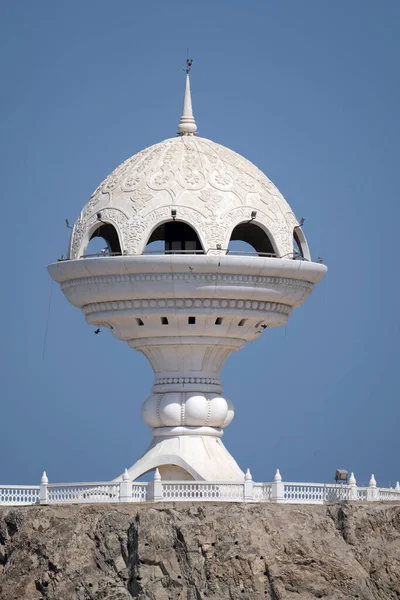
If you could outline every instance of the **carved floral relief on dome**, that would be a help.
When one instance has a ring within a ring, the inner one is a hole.
[[[204,185],[204,177],[199,171],[195,171],[187,169],[183,175],[183,178],[186,184],[185,188],[186,187],[190,188],[195,189],[200,185]]]
[[[238,171],[236,175],[236,180],[238,184],[241,188],[247,192],[256,192],[260,191],[260,184],[252,178],[240,171]]]
[[[210,184],[217,189],[221,191],[229,191],[233,190],[234,186],[234,180],[231,174],[221,168],[222,169],[215,170],[211,173],[210,178]]]
[[[100,200],[100,194],[98,193],[91,197],[89,201],[85,206],[82,212],[82,216],[84,219],[88,217],[99,204]]]
[[[209,163],[213,164],[217,161],[220,161],[220,158],[216,149],[217,145],[211,141],[200,138],[195,138],[195,142],[203,159],[207,160]]]
[[[205,188],[199,193],[198,198],[204,203],[202,207],[211,212],[214,215],[216,211],[223,198],[222,194],[219,193],[213,189]]]
[[[101,210],[104,219],[108,210],[112,211],[112,207],[103,207],[110,202],[121,210],[122,217],[117,217],[118,210],[109,213],[109,221],[119,227],[121,245],[126,253],[140,253],[145,245],[149,231],[162,222],[171,219],[171,205],[165,197],[161,198],[151,190],[167,192],[173,202],[179,206],[179,216],[195,228],[205,248],[216,248],[217,243],[227,247],[232,229],[239,223],[249,219],[252,208],[258,212],[257,220],[270,230],[281,255],[290,252],[292,243],[293,218],[287,216],[291,209],[274,184],[254,165],[239,154],[203,138],[183,137],[164,141],[140,152],[123,163],[112,172],[92,195],[77,222],[72,236],[71,257],[80,252],[85,233],[92,227],[96,218],[94,213]],[[149,214],[145,214],[146,206],[150,202],[153,209]],[[129,220],[124,213],[125,209],[133,216]],[[156,209],[158,202],[164,205]]]
[[[145,206],[148,201],[152,198],[152,194],[145,188],[141,188],[136,190],[130,195],[130,199],[132,204],[132,210],[134,215],[138,214]]]
[[[175,181],[174,165],[177,153],[178,153],[179,149],[176,144],[168,144],[162,155],[158,161],[156,166],[156,170],[150,170],[147,174],[147,183],[152,189],[161,190],[171,186]]]
[[[157,190],[162,190],[168,187],[174,183],[175,177],[173,171],[169,170],[158,170],[155,174],[148,179],[148,184],[152,189]]]
[[[131,173],[125,178],[121,184],[121,189],[124,191],[132,191],[136,189],[142,184],[144,180],[144,176],[136,173]]]
[[[119,180],[118,176],[113,176],[115,177],[109,177],[104,183],[102,187],[101,192],[104,194],[112,192],[118,186]]]
[[[130,169],[138,173],[145,173],[150,167],[151,163],[156,162],[159,154],[161,153],[162,149],[160,145],[152,146],[152,150],[150,154],[144,157],[142,161],[134,168]]]
[[[76,222],[73,229],[71,236],[70,242],[69,257],[73,259],[79,258],[78,253],[82,243],[82,240],[85,229],[83,218],[79,217]]]
[[[122,229],[122,234],[124,247],[126,254],[139,254],[141,246],[144,235],[147,228],[147,221],[140,217],[141,216],[137,216],[132,219],[128,220],[123,224]]]
[[[212,221],[209,226],[206,233],[206,238],[208,246],[207,249],[216,250],[218,244],[220,244],[223,249],[227,249],[227,244],[226,240],[228,232],[228,228],[224,222],[219,218]]]
[[[246,166],[244,163],[244,159],[239,154],[220,145],[216,145],[216,149],[217,149],[216,153],[219,158],[223,161],[229,165],[233,166],[235,169],[246,170]]]
[[[181,207],[179,210],[183,218],[190,224],[197,226],[196,229],[200,239],[204,239],[209,221],[200,211],[189,207]]]
[[[264,174],[260,172],[258,168],[252,163],[242,156],[232,150],[216,144],[218,155],[223,161],[246,174],[250,175],[256,179],[259,179],[260,175],[264,177]]]
[[[146,215],[146,221],[150,226],[150,230],[154,228],[154,225],[162,223],[165,219],[169,219],[171,214],[169,205],[164,207],[158,208],[152,211]]]
[[[176,168],[177,179],[179,183],[184,189],[191,190],[197,190],[203,188],[206,182],[206,176],[204,168],[198,148],[197,143],[191,140],[186,141],[182,137],[179,144],[180,148],[180,154],[177,161]]]

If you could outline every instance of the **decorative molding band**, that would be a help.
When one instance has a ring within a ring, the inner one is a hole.
[[[162,378],[154,380],[153,386],[159,385],[178,384],[197,384],[216,385],[221,386],[221,381],[215,378],[201,377],[169,377],[167,378]]]
[[[69,280],[61,283],[61,289],[80,285],[97,284],[131,283],[141,281],[178,281],[182,280],[187,281],[197,281],[202,282],[206,281],[215,282],[225,282],[239,284],[244,284],[248,283],[257,284],[271,284],[312,289],[314,284],[310,282],[291,278],[268,276],[249,275],[223,274],[197,273],[168,273],[146,274],[142,274],[95,276],[85,277]]]
[[[152,433],[153,437],[181,436],[187,435],[192,436],[198,435],[203,436],[223,437],[223,430],[217,427],[203,426],[174,426],[170,427],[162,426],[164,427],[153,428]]]
[[[82,307],[82,311],[85,316],[93,313],[109,311],[119,311],[137,309],[141,310],[146,309],[175,309],[181,309],[186,310],[191,308],[196,309],[207,309],[211,308],[222,309],[241,309],[265,312],[275,312],[287,315],[291,314],[292,310],[290,306],[282,303],[248,300],[197,298],[199,299],[181,298],[170,298],[166,299],[144,299],[112,301],[93,303],[88,304]]]

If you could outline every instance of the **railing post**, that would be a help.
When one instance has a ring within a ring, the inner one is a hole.
[[[358,498],[356,480],[353,472],[352,471],[348,482],[349,488],[349,500],[357,500]]]
[[[277,469],[271,487],[271,502],[284,502],[284,485],[282,482],[282,478],[279,469]]]
[[[253,491],[254,487],[251,473],[249,469],[248,468],[245,475],[244,488],[244,501],[247,502],[253,501],[254,497],[253,495]]]
[[[154,502],[161,501],[163,498],[162,489],[162,485],[161,476],[158,468],[157,467],[154,474],[153,485],[153,500]]]
[[[370,501],[375,501],[379,499],[379,491],[377,488],[376,481],[373,473],[369,482],[369,486],[367,490],[367,500]]]
[[[132,482],[130,479],[127,469],[125,469],[122,480],[120,481],[119,500],[121,502],[133,502],[132,491]]]
[[[48,478],[46,472],[44,471],[40,481],[39,502],[42,506],[48,504]]]

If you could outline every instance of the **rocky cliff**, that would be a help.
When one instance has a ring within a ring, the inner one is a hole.
[[[319,598],[329,599],[392,600],[400,598],[400,504],[387,504],[310,506],[231,504],[195,504],[94,505],[12,508],[0,510],[0,600],[127,600],[132,598],[158,600],[309,600]]]

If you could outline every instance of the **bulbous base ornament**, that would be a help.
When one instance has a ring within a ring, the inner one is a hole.
[[[201,392],[169,391],[169,392],[154,394],[145,401],[142,408],[142,417],[145,423],[151,427],[154,440],[144,455],[128,472],[132,480],[158,467],[163,480],[189,479],[213,481],[214,480],[241,481],[245,475],[224,446],[221,440],[223,433],[222,428],[230,424],[234,416],[233,404],[217,393]]]
[[[233,405],[230,401],[215,393],[189,392],[169,392],[162,394],[155,394],[149,397],[144,403],[142,409],[142,417],[145,423],[153,428],[174,427],[207,427],[222,428],[228,425],[232,422],[234,415]]]

